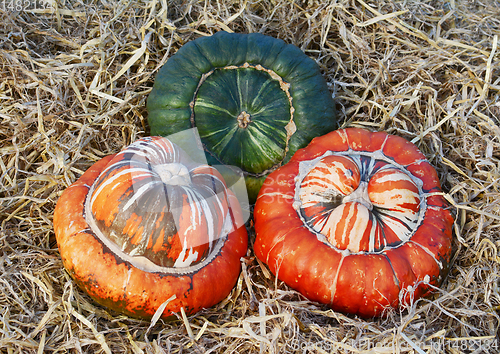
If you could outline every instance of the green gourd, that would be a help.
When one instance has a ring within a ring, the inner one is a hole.
[[[297,150],[306,146],[314,137],[325,134],[337,128],[334,102],[317,64],[297,47],[275,38],[257,33],[247,34],[228,33],[221,31],[211,36],[199,38],[184,45],[166,63],[159,71],[147,101],[148,119],[152,135],[165,136],[196,127],[199,133],[209,164],[236,166],[243,170],[250,202],[254,202],[267,175],[288,161]]]

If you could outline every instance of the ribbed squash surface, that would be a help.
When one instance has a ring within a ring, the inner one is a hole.
[[[330,305],[333,309],[368,317],[380,315],[387,307],[396,307],[427,294],[431,285],[438,286],[447,272],[450,259],[453,220],[448,204],[442,196],[437,173],[416,146],[402,138],[382,132],[372,133],[362,129],[351,128],[336,131],[314,139],[309,146],[298,151],[288,164],[272,173],[266,180],[258,197],[254,212],[256,236],[254,247],[256,255],[270,267],[274,274],[309,298]]]
[[[224,164],[238,167],[244,171],[250,201],[254,202],[262,183],[267,175],[290,159],[294,152],[303,147],[314,137],[331,131],[336,128],[335,106],[330,92],[317,64],[294,45],[287,44],[281,40],[257,33],[247,34],[227,33],[222,31],[211,36],[196,39],[185,44],[172,56],[160,70],[155,80],[153,89],[147,101],[148,119],[152,134],[165,136],[196,127],[203,143],[209,164]]]
[[[57,204],[54,217],[54,226],[59,249],[65,266],[81,288],[98,302],[114,310],[136,317],[151,317],[160,306],[167,301],[163,316],[168,317],[184,308],[187,313],[193,313],[202,308],[212,306],[227,296],[237,280],[240,269],[240,259],[247,251],[247,236],[237,199],[227,187],[220,173],[213,167],[193,162],[180,148],[167,139],[159,137],[149,137],[138,140],[119,153],[100,160],[64,192]]]

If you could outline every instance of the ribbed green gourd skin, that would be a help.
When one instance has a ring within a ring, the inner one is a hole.
[[[297,150],[306,146],[314,137],[323,135],[337,128],[334,102],[317,64],[294,45],[287,44],[281,40],[260,34],[236,34],[221,31],[211,36],[196,39],[182,46],[159,71],[147,101],[148,119],[152,135],[166,136],[196,126],[206,150],[208,162],[212,164],[225,164],[240,167],[246,174],[246,182],[250,202],[254,202],[261,186],[268,173],[281,164],[287,162]],[[237,117],[243,112],[248,113],[251,121],[244,127],[240,126]],[[295,132],[290,136],[285,129],[291,118],[290,96],[292,107]],[[290,84],[288,89],[280,88],[280,81],[267,72],[272,71],[281,78],[281,83]]]

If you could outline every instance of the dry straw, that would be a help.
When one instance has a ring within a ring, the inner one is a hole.
[[[219,1],[80,1],[22,1],[0,0],[0,257],[0,353],[189,353],[291,353],[424,353],[499,352],[500,268],[500,31],[500,2],[491,0],[445,1],[289,1],[283,0]],[[318,62],[337,100],[342,125],[389,131],[415,142],[438,171],[446,198],[450,201],[456,214],[453,262],[449,276],[431,298],[421,300],[400,312],[391,312],[383,319],[368,321],[340,314],[308,301],[274,278],[251,253],[242,261],[243,271],[235,289],[223,303],[189,318],[180,313],[178,321],[167,323],[157,318],[152,322],[134,320],[106,311],[79,290],[63,269],[54,238],[52,220],[54,206],[63,189],[77,179],[94,161],[149,133],[144,108],[155,75],[161,65],[186,42],[221,30],[240,32],[261,32],[295,44]],[[13,1],[27,8],[10,7]]]

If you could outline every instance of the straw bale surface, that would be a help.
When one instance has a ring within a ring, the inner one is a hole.
[[[332,353],[422,353],[499,352],[500,266],[500,78],[500,2],[490,0],[363,1],[359,0],[315,1],[262,0],[172,1],[166,0],[122,1],[115,0],[87,1],[75,0],[25,1],[0,0],[0,353],[209,353]],[[158,68],[186,42],[221,30],[264,33],[294,44],[318,62],[338,103],[340,124],[384,131],[413,140],[437,169],[446,195],[456,215],[453,261],[449,276],[432,297],[420,300],[408,308],[391,312],[381,319],[367,320],[343,315],[308,301],[273,277],[250,251],[242,263],[244,269],[232,294],[219,305],[175,322],[134,320],[105,310],[77,288],[63,268],[55,241],[52,221],[55,204],[62,191],[78,178],[93,162],[148,134],[145,104]]]

